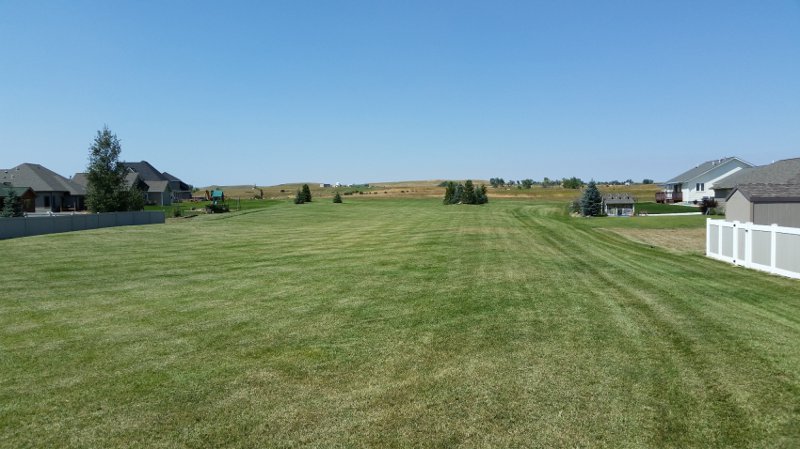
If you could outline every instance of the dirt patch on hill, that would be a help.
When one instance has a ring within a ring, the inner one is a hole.
[[[634,241],[667,249],[671,251],[683,253],[704,253],[706,241],[705,236],[706,228],[692,229],[608,229],[608,231],[621,235]]]

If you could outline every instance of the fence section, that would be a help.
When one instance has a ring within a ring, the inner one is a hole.
[[[730,222],[723,220],[707,219],[706,254],[709,257],[749,268],[760,270],[793,278],[800,279],[800,228],[783,227],[776,225],[756,225],[752,223]]]
[[[0,218],[0,239],[4,239],[55,233],[76,231],[108,227],[165,223],[165,215],[163,211],[138,211],[136,212],[120,212],[108,213],[41,216],[10,218]]]

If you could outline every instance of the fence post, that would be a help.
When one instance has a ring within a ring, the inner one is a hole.
[[[732,229],[732,256],[734,265],[738,265],[737,260],[738,262],[738,254],[739,242],[738,227],[740,223],[739,221],[734,221]]]
[[[752,264],[752,222],[748,222],[744,224],[745,234],[745,255],[744,266],[749,268]]]
[[[710,238],[711,234],[710,235],[711,223],[711,219],[707,217],[706,224],[706,254],[707,256],[711,254],[710,248],[711,248]]]
[[[770,264],[771,272],[775,273],[776,268],[777,238],[777,232],[778,224],[772,224],[770,231],[771,243]]]

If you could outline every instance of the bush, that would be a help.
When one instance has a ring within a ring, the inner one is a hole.
[[[711,215],[716,214],[716,208],[719,206],[714,198],[704,198],[699,204],[700,209],[702,214],[707,215]]]
[[[340,192],[336,192],[335,196],[333,198],[333,203],[341,203],[343,202],[340,194],[338,193]]]
[[[180,207],[174,207],[172,211],[172,216],[175,218],[180,217],[183,215]]]

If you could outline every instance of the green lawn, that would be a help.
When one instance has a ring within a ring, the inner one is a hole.
[[[326,201],[297,206],[288,204],[147,226],[115,228],[1,241],[0,308],[0,447],[120,448],[285,447],[719,447],[799,447],[800,439],[800,282],[633,243],[615,234],[596,229],[604,220],[566,218],[561,205],[499,200],[484,206],[441,206],[438,200],[348,200],[339,206]]]
[[[683,213],[700,212],[700,209],[696,207],[671,204],[667,204],[651,202],[641,202],[635,204],[637,213],[659,214],[670,213]]]

